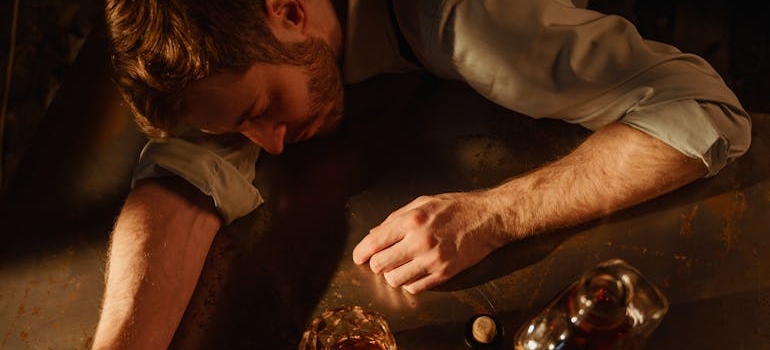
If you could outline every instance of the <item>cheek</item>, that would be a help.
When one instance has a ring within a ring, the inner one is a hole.
[[[271,112],[271,117],[277,122],[300,122],[310,118],[314,114],[309,96],[305,88],[304,91],[298,89],[300,88],[296,88],[291,91],[287,91],[274,106],[273,110]]]

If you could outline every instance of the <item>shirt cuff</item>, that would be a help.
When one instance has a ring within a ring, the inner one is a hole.
[[[259,152],[259,146],[240,143],[196,140],[192,142],[179,138],[172,138],[164,140],[151,140],[145,145],[133,175],[132,188],[138,180],[175,175],[184,179],[207,195],[211,196],[222,219],[228,224],[252,211],[264,202],[260,193],[253,184],[255,163]]]

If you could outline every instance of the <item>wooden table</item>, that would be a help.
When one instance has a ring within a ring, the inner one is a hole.
[[[648,349],[733,349],[766,347],[770,342],[770,114],[754,114],[754,140],[749,152],[714,178],[700,180],[673,193],[586,225],[510,244],[436,290],[414,296],[387,286],[383,279],[351,261],[351,250],[369,229],[416,196],[490,186],[564,155],[589,134],[583,128],[551,120],[535,120],[507,111],[484,100],[462,84],[437,80],[422,74],[382,77],[348,88],[348,121],[334,136],[289,147],[281,157],[263,156],[257,181],[268,203],[219,232],[195,293],[172,344],[172,349],[295,349],[307,321],[322,310],[352,303],[385,315],[401,349],[465,349],[465,326],[472,315],[488,312],[498,317],[504,328],[502,348],[510,350],[514,331],[583,271],[606,259],[622,258],[638,268],[670,299],[670,310],[648,343]],[[5,242],[0,253],[0,349],[83,349],[89,346],[99,312],[106,247],[112,222],[128,190],[131,168],[143,141],[104,76],[102,40],[89,40],[74,74],[89,79],[67,79],[38,138],[3,197],[0,214]]]

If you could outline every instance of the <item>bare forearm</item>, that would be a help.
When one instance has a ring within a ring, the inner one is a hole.
[[[354,262],[361,264],[368,261],[373,272],[382,274],[391,286],[400,286],[412,293],[423,291],[443,282],[465,269],[475,264],[492,251],[509,242],[534,234],[585,222],[665,193],[692,181],[705,174],[706,168],[699,161],[688,158],[669,146],[629,126],[614,124],[597,131],[570,154],[555,162],[490,189],[472,192],[452,193],[420,197],[392,213],[357,245],[353,252]]]
[[[144,184],[130,194],[115,225],[110,248],[103,307],[94,342],[94,349],[167,349],[193,291],[212,241],[220,226],[220,222],[207,199],[177,179],[168,179],[163,185],[155,182]]]
[[[507,232],[513,233],[512,240],[532,234],[578,224],[642,202],[678,188],[704,175],[707,169],[699,160],[690,158],[658,140],[638,130],[623,124],[612,124],[597,131],[569,155],[526,175],[513,179],[490,191],[502,216]]]

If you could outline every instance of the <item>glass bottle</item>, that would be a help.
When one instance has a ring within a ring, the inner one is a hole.
[[[593,269],[585,273],[553,299],[546,308],[519,329],[515,336],[514,345],[515,350],[580,350],[584,349],[599,350],[611,349],[616,350],[638,349],[642,347],[646,338],[652,333],[668,310],[668,301],[658,289],[643,277],[637,269],[620,259],[613,259],[599,264]]]

